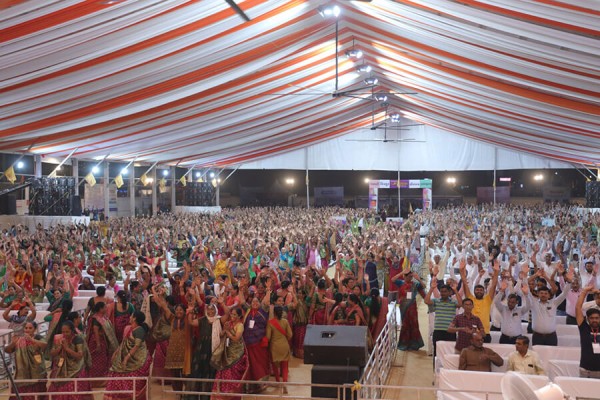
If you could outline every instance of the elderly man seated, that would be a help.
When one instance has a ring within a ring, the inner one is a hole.
[[[516,351],[510,354],[508,360],[508,370],[520,373],[534,375],[544,375],[544,370],[540,363],[537,353],[529,349],[529,337],[520,335],[516,339],[516,344],[515,342]]]
[[[459,369],[462,370],[474,371],[491,372],[491,365],[492,363],[497,366],[503,366],[504,361],[500,355],[488,348],[483,347],[484,340],[482,334],[477,332],[472,335],[471,342],[471,346],[464,348],[461,352],[459,360]]]

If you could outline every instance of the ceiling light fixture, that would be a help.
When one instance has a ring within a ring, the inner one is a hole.
[[[372,67],[370,65],[366,64],[362,64],[356,68],[356,71],[360,73],[368,73],[372,71]]]
[[[348,58],[355,59],[359,59],[363,57],[363,53],[361,50],[357,49],[353,49],[346,51],[346,55]]]
[[[330,6],[332,5],[327,6],[323,5],[317,8],[317,10],[322,17],[325,18],[336,18],[340,15],[341,11],[340,7],[336,5]]]
[[[401,117],[399,113],[392,113],[394,114],[390,114],[390,118],[392,122],[399,122]]]
[[[387,95],[381,94],[375,94],[373,97],[375,101],[377,101],[386,102],[388,98]]]
[[[373,76],[369,77],[368,76],[365,80],[364,78],[364,83],[369,86],[373,86],[377,84],[378,83],[378,79],[376,77],[372,77]]]

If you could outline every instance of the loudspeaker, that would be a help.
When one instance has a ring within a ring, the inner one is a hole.
[[[71,198],[72,202],[71,207],[71,215],[74,216],[81,216],[82,214],[81,204],[81,200],[79,195],[73,195]]]
[[[365,366],[368,359],[367,334],[367,326],[340,326],[318,325],[308,325],[307,328],[304,343],[304,363],[309,364],[322,365]]]
[[[361,368],[357,366],[341,366],[319,365],[314,365],[311,370],[311,384],[323,384],[340,385],[354,382],[360,379]],[[311,397],[316,398],[338,398],[338,393],[337,388],[311,386]],[[347,389],[345,399],[354,399],[353,395],[350,389]]]
[[[591,181],[586,183],[586,208],[600,208],[600,181]]]
[[[7,195],[0,197],[0,214],[9,215],[16,215],[17,213],[16,200],[16,195],[14,194],[7,194]]]

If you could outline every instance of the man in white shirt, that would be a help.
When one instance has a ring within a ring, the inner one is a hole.
[[[508,356],[508,371],[512,371],[525,374],[534,375],[544,375],[545,373],[543,368],[540,363],[538,354],[532,350],[529,350],[529,338],[526,336],[517,336],[515,345],[516,350]]]
[[[502,332],[499,343],[504,344],[515,344],[518,337],[522,336],[522,322],[523,316],[527,314],[530,308],[530,302],[528,294],[529,290],[528,286],[524,285],[522,289],[523,295],[522,297],[523,301],[523,306],[517,306],[518,302],[518,298],[516,294],[512,293],[508,296],[506,305],[502,303],[502,296],[506,288],[504,282],[503,283],[504,288],[494,298],[494,304],[501,314],[501,332]]]
[[[571,289],[570,281],[573,277],[573,271],[569,270],[568,276],[564,279],[568,282],[565,286],[564,290],[560,295],[550,300],[550,290],[546,287],[538,288],[538,299],[533,299],[530,292],[528,297],[531,305],[532,317],[533,339],[533,345],[541,345],[558,346],[558,339],[556,333],[556,309],[564,300],[567,294]]]

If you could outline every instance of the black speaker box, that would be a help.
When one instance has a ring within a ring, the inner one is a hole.
[[[1,196],[0,199],[0,214],[11,215],[16,215],[17,213],[16,200],[16,195],[14,194],[6,194],[8,195]]]
[[[367,326],[340,326],[318,325],[308,325],[307,328],[304,343],[304,364],[324,365],[365,366],[368,359],[367,334]]]
[[[74,195],[70,198],[72,199],[71,210],[71,215],[74,216],[81,216],[82,214],[81,204],[81,200],[80,196],[76,195]]]
[[[342,366],[320,365],[313,365],[311,372],[311,384],[323,384],[340,385],[354,382],[360,380],[361,368],[357,366]],[[338,398],[338,390],[335,388],[312,386],[311,389],[311,397],[316,398]],[[345,398],[350,400],[354,398],[350,389],[347,389]]]
[[[600,181],[591,181],[586,183],[586,208],[600,208]]]

